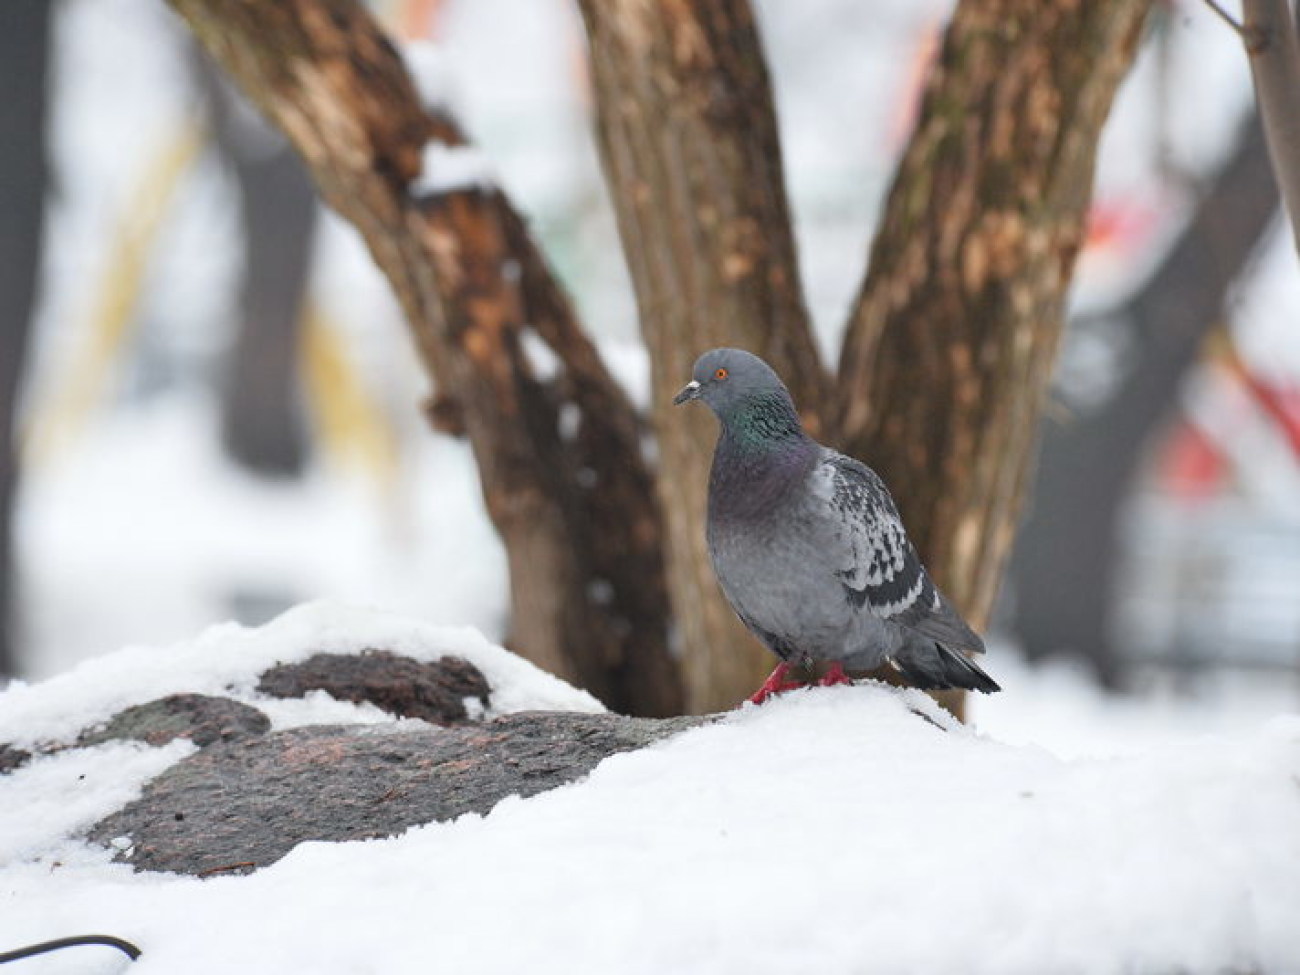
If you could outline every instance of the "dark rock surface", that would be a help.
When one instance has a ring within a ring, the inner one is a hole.
[[[9,744],[0,743],[0,774],[5,774],[24,765],[31,757],[31,753],[25,750]]]
[[[254,706],[214,695],[178,694],[125,709],[101,725],[84,730],[74,743],[50,745],[50,752],[131,738],[157,747],[183,736],[201,749],[149,781],[141,797],[92,827],[89,838],[117,849],[117,858],[140,869],[202,875],[252,871],[274,862],[304,841],[340,841],[391,836],[416,825],[449,820],[468,812],[487,813],[507,795],[530,796],[582,778],[609,754],[638,749],[710,718],[638,719],[611,714],[530,711],[485,722],[472,720],[465,700],[476,698],[487,707],[491,689],[479,670],[463,659],[448,657],[429,664],[377,649],[354,655],[320,653],[301,663],[276,666],[261,675],[259,692],[289,699],[320,689],[341,700],[372,703],[395,716],[423,719],[427,723],[310,726],[271,732],[269,718]],[[16,746],[0,744],[0,774],[20,766],[32,756]]]
[[[463,727],[414,729],[383,725],[305,727],[215,744],[171,767],[148,785],[142,797],[94,826],[90,838],[103,844],[125,836],[133,844],[118,856],[140,869],[201,875],[251,871],[274,862],[302,841],[337,841],[389,836],[419,824],[448,820],[467,812],[485,813],[508,795],[530,796],[581,778],[606,756],[638,748],[706,722],[710,718],[639,719],[610,714],[528,712]]]
[[[464,659],[450,656],[426,663],[380,650],[371,650],[358,655],[319,653],[300,663],[280,665],[265,672],[257,688],[261,693],[280,698],[303,697],[308,691],[321,690],[338,699],[355,703],[369,702],[394,715],[421,719],[439,725],[454,725],[470,720],[463,700],[474,696],[487,706],[490,688],[480,671]]]
[[[104,724],[82,732],[77,741],[78,746],[91,746],[114,740],[138,740],[159,747],[178,738],[189,738],[202,748],[214,743],[263,734],[270,729],[270,720],[254,707],[228,699],[199,694],[176,694],[122,710]]]

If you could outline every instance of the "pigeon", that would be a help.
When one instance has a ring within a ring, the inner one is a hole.
[[[881,478],[863,463],[825,447],[805,433],[787,388],[767,362],[744,350],[723,347],[704,354],[695,362],[692,379],[672,400],[676,406],[698,399],[710,407],[721,424],[708,489],[707,544],[719,586],[743,624],[781,661],[750,700],[758,705],[775,693],[804,685],[789,676],[823,663],[829,666],[818,685],[852,683],[845,670],[866,671],[889,663],[908,684],[925,690],[961,688],[990,693],[1001,689],[968,655],[984,652],[984,643],[932,582],[907,535],[894,502]]]

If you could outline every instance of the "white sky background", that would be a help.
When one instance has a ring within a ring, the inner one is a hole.
[[[337,323],[403,443],[401,484],[386,494],[366,472],[320,463],[301,487],[270,487],[232,472],[219,456],[209,390],[173,380],[211,375],[229,331],[239,229],[225,175],[205,156],[186,180],[154,250],[135,340],[171,364],[172,386],[141,396],[139,362],[119,363],[102,410],[70,441],[29,468],[20,506],[21,629],[27,672],[43,676],[120,645],[177,640],[253,601],[273,606],[319,596],[341,597],[504,634],[504,556],[484,516],[465,445],[427,434],[413,407],[425,390],[393,302],[351,231],[330,216],[319,235],[314,295]],[[862,274],[873,223],[906,129],[908,79],[918,71],[922,37],[943,25],[947,2],[765,1],[757,4],[772,69],[805,279],[823,353],[833,362],[843,321]],[[577,85],[582,69],[582,39],[572,5],[562,0],[451,0],[443,49],[464,119],[508,189],[531,217],[615,370],[644,402],[647,364],[636,337],[635,312]],[[39,415],[69,353],[81,344],[119,225],[148,162],[196,114],[185,59],[186,35],[155,0],[69,0],[59,8],[56,125],[50,141],[59,172],[30,411]],[[1237,39],[1197,3],[1185,0],[1174,7],[1175,83],[1165,126],[1176,159],[1196,173],[1225,151],[1250,84]],[[1104,141],[1098,201],[1178,207],[1182,191],[1154,182],[1152,59],[1148,54],[1125,87]],[[1247,354],[1278,372],[1300,377],[1300,284],[1280,233],[1241,294],[1237,322]],[[1085,257],[1076,300],[1101,302],[1124,291],[1133,266],[1153,262],[1165,232],[1132,253],[1093,252]]]

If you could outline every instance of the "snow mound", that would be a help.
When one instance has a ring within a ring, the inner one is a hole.
[[[1064,759],[1034,745],[1008,745],[949,722],[919,693],[866,685],[798,690],[638,751],[608,757],[582,782],[380,841],[302,844],[277,863],[248,876],[187,877],[139,874],[70,835],[69,821],[92,815],[87,779],[148,778],[171,757],[134,745],[103,746],[97,767],[89,749],[45,756],[0,779],[0,810],[27,824],[0,859],[0,949],[92,929],[128,938],[145,950],[131,973],[517,973],[962,973],[1300,972],[1300,717],[1277,717],[1254,729],[1105,759]],[[482,668],[497,689],[517,680],[516,704],[590,708],[591,700],[468,634],[327,606],[312,605],[255,632],[222,627],[170,651],[126,651],[45,684],[0,695],[2,727],[41,726],[43,735],[66,733],[74,709],[108,711],[167,691],[229,689],[287,653],[375,644],[426,658],[454,650]],[[121,781],[105,791],[105,805],[123,801]]]
[[[355,653],[374,647],[429,662],[450,654],[464,658],[480,670],[492,688],[489,718],[526,709],[603,711],[597,700],[490,642],[473,628],[436,626],[395,615],[324,601],[301,605],[264,626],[250,629],[233,623],[215,625],[196,638],[167,647],[132,647],[88,660],[66,673],[36,684],[16,683],[0,693],[0,741],[23,747],[72,741],[84,727],[107,719],[124,708],[176,693],[199,693],[225,696],[260,708],[278,729],[309,723],[378,722],[392,719],[374,706],[349,704],[313,694],[306,700],[278,700],[255,692],[260,674],[276,664],[302,661],[316,653]]]

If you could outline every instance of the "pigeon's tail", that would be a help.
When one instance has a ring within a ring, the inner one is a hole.
[[[1000,691],[1001,687],[965,654],[930,640],[909,642],[890,660],[909,684],[923,690],[966,689],[989,693]]]

